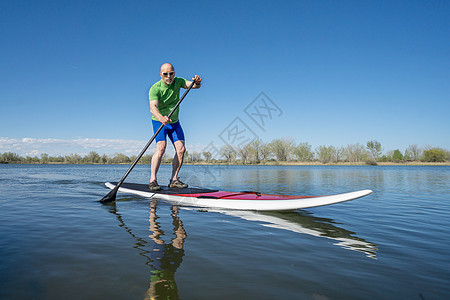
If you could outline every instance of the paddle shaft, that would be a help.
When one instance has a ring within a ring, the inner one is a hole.
[[[162,124],[145,146],[140,153],[136,159],[121,179],[117,184],[114,189],[109,192],[109,193],[100,200],[101,203],[105,203],[115,201],[116,195],[119,188],[125,180],[126,178],[141,158],[152,143],[156,137],[160,132],[164,126],[164,124]],[[196,81],[192,81],[191,85],[188,88],[184,93],[180,99],[170,113],[169,112],[168,118],[170,118],[174,113],[181,103],[185,97],[192,88]]]

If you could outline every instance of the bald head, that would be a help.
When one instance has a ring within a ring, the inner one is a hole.
[[[161,74],[163,72],[167,72],[174,71],[174,68],[172,64],[168,63],[163,63],[160,69]]]
[[[164,84],[169,85],[174,81],[174,77],[175,73],[173,65],[169,63],[165,63],[161,66],[160,71],[160,75],[162,80]]]

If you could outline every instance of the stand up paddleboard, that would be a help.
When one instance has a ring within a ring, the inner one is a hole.
[[[203,188],[174,188],[162,187],[162,189],[156,192],[150,192],[148,184],[124,183],[118,189],[119,192],[134,194],[150,198],[155,198],[167,200],[178,205],[228,209],[241,210],[258,210],[262,211],[279,210],[287,210],[300,209],[328,205],[353,200],[371,194],[372,190],[364,190],[340,194],[324,196],[301,196],[279,195],[261,194],[257,192],[231,192],[215,190]],[[110,189],[114,189],[118,182],[108,182],[104,184]]]

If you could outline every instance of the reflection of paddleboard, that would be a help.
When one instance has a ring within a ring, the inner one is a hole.
[[[124,183],[119,187],[119,191],[152,198],[152,197],[171,201],[179,205],[204,207],[230,209],[243,210],[290,210],[321,206],[343,202],[359,198],[372,193],[372,190],[364,190],[334,195],[322,196],[295,196],[277,195],[261,194],[257,192],[231,192],[200,188],[187,188],[177,189],[164,187],[160,190],[156,192],[151,192],[147,184]],[[116,186],[116,182],[108,182],[104,184],[109,188],[112,189]]]
[[[280,229],[302,234],[305,234],[317,237],[326,238],[335,241],[334,245],[350,250],[361,252],[365,253],[367,257],[376,259],[377,245],[356,236],[354,232],[349,231],[336,225],[333,220],[316,217],[303,211],[301,212],[278,212],[274,211],[268,212],[241,211],[217,209],[202,209],[202,211],[215,212],[239,218],[250,221],[256,222],[263,226]],[[188,210],[193,208],[183,208]]]

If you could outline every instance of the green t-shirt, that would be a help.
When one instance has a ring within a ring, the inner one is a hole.
[[[149,95],[149,101],[158,100],[158,109],[160,113],[164,116],[168,116],[179,100],[180,98],[180,89],[186,85],[187,80],[183,78],[175,77],[173,82],[168,86],[161,80],[157,82],[150,88]],[[179,107],[171,117],[172,123],[178,122]],[[152,117],[153,120],[157,120],[153,115]]]

